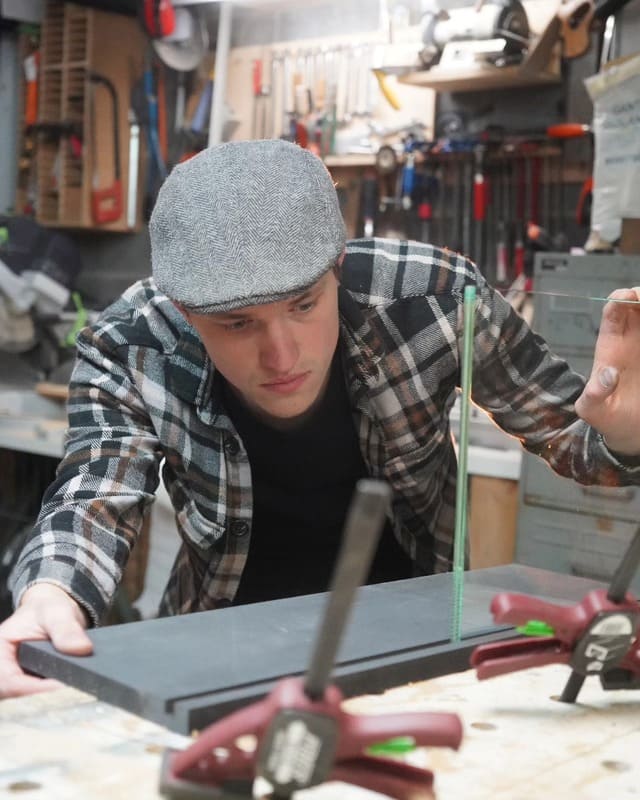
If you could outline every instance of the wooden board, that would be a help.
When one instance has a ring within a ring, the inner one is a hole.
[[[517,481],[477,475],[470,478],[470,507],[469,528],[470,564],[472,570],[514,562],[517,526],[519,485]]]
[[[53,399],[67,401],[69,393],[69,388],[67,384],[63,384],[47,382],[40,382],[35,385],[35,389],[38,394],[45,397]]]
[[[569,674],[566,666],[550,666],[479,683],[471,671],[393,689],[382,695],[357,698],[346,703],[348,710],[374,712],[405,710],[454,711],[461,715],[466,736],[459,752],[436,749],[414,751],[409,760],[436,770],[436,793],[439,800],[624,800],[640,794],[640,692],[603,692],[597,679],[587,680],[577,705],[565,705],[555,700]],[[32,800],[149,800],[160,797],[157,788],[162,748],[187,744],[187,739],[67,687],[51,694],[0,702],[0,797],[24,796]],[[328,784],[296,795],[301,800],[372,800],[381,796],[341,784]]]

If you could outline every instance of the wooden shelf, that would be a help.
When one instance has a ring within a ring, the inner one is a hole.
[[[352,167],[360,167],[375,166],[376,162],[376,153],[364,153],[361,154],[328,155],[324,157],[324,163],[329,168]]]
[[[529,73],[520,66],[503,67],[499,68],[488,65],[476,69],[472,72],[467,68],[455,69],[434,67],[428,70],[411,73],[397,78],[400,82],[416,86],[422,86],[436,90],[454,92],[492,90],[555,84],[560,81],[560,75],[556,73]]]
[[[537,28],[539,32],[522,63],[516,66],[498,67],[488,64],[479,64],[473,67],[464,66],[456,67],[436,65],[430,69],[409,73],[398,77],[398,82],[430,88],[440,91],[458,92],[508,89],[557,84],[561,79],[559,44],[560,24],[555,7],[547,14],[544,22]]]
[[[127,197],[129,178],[129,129],[128,116],[132,81],[143,72],[145,39],[139,24],[133,18],[75,4],[47,0],[41,31],[41,58],[40,65],[38,122],[50,125],[74,125],[82,141],[81,153],[71,146],[68,136],[61,132],[58,136],[35,135],[33,175],[28,175],[34,184],[36,219],[40,224],[55,228],[104,230],[126,232],[139,229],[142,223],[142,176],[138,170],[134,226],[130,227],[127,216]],[[114,85],[119,121],[117,132],[120,160],[122,196],[122,210],[117,219],[100,224],[92,217],[92,194],[95,187],[111,186],[115,181],[114,111],[106,91],[101,90],[94,94],[87,78],[87,69],[104,76]],[[27,190],[20,186],[16,195],[17,207],[23,209]],[[117,58],[113,53],[126,52],[127,57]]]

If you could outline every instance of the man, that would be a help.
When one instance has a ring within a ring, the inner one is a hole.
[[[45,495],[41,515],[16,569],[14,595],[17,610],[0,628],[0,694],[19,694],[49,688],[54,684],[21,674],[15,658],[19,641],[49,637],[62,652],[85,654],[92,649],[84,627],[98,623],[108,607],[157,485],[160,461],[183,542],[162,601],[161,613],[174,614],[326,589],[344,515],[355,481],[365,473],[388,481],[394,493],[389,521],[369,580],[385,580],[448,570],[451,560],[456,461],[447,418],[459,383],[463,287],[475,283],[478,295],[474,349],[474,398],[500,425],[559,472],[580,481],[617,485],[637,483],[640,472],[640,311],[633,304],[606,305],[591,379],[587,386],[534,335],[464,256],[417,243],[365,239],[346,244],[336,192],[324,165],[308,152],[284,141],[233,142],[205,151],[173,171],[161,190],[151,222],[153,279],[137,283],[78,338],[78,359],[70,387],[68,441],[56,480]],[[640,300],[639,289],[618,291],[618,299]]]

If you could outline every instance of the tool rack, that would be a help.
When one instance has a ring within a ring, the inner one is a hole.
[[[141,221],[141,192],[137,192],[136,225],[128,227],[126,201],[118,218],[109,223],[97,225],[92,214],[91,203],[92,189],[105,187],[112,183],[115,175],[113,110],[106,92],[94,92],[94,109],[91,113],[89,72],[97,73],[109,79],[116,90],[119,122],[118,133],[121,167],[122,191],[126,199],[129,173],[129,145],[128,110],[132,83],[141,75],[145,43],[143,33],[135,19],[73,4],[50,1],[46,5],[41,32],[38,120],[36,128],[35,165],[36,189],[34,194],[36,219],[45,226],[123,231],[136,229]]]

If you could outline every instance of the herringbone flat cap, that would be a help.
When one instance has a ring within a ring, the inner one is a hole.
[[[216,313],[251,305],[273,302],[303,292],[335,264],[344,247],[345,229],[332,179],[321,160],[297,145],[279,139],[225,143],[205,150],[186,162],[175,167],[161,188],[150,222],[153,275],[160,290],[186,308],[198,313]]]

